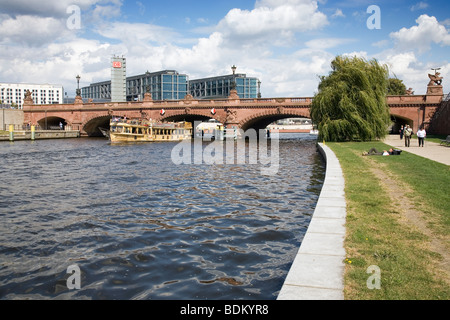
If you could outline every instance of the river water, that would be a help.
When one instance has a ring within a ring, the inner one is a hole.
[[[274,175],[261,175],[260,164],[226,164],[222,165],[174,164],[170,155],[176,143],[159,143],[112,145],[105,139],[88,139],[21,141],[0,143],[1,164],[0,203],[0,299],[151,299],[198,300],[248,299],[271,300],[276,299],[308,226],[322,187],[325,169],[313,138],[306,134],[281,135],[279,143],[279,172]],[[68,279],[77,273],[68,272],[68,266],[79,267],[80,289],[69,290]]]

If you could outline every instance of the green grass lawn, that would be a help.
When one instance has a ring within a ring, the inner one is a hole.
[[[448,166],[405,152],[400,156],[383,157],[379,156],[363,157],[362,152],[374,147],[380,150],[388,150],[388,146],[380,142],[366,143],[327,143],[339,159],[346,179],[347,221],[347,234],[345,243],[347,254],[345,278],[345,298],[352,300],[362,299],[377,300],[446,300],[450,298],[449,287],[443,271],[443,255],[438,252],[448,252],[450,223],[450,203],[449,190],[450,174]],[[366,270],[373,264],[381,269],[381,289],[369,290],[366,283],[370,275]],[[408,220],[407,215],[414,211],[419,217],[418,221]],[[435,243],[444,244],[444,248],[437,248]],[[412,208],[405,208],[408,203]]]

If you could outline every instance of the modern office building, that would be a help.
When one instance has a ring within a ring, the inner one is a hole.
[[[26,91],[28,90],[32,93],[32,97],[35,104],[62,104],[64,97],[64,90],[62,85],[42,84],[9,83],[0,83],[0,99],[2,104],[7,104],[22,110]]]
[[[234,86],[237,91],[238,95],[241,99],[252,98],[257,98],[261,97],[260,88],[261,83],[258,78],[248,77],[244,74],[235,74],[236,68],[234,65],[232,68],[233,74],[228,75],[192,80],[190,82],[190,94],[196,99],[216,99],[227,98],[230,94],[231,90]]]
[[[147,90],[152,94],[152,100],[175,100],[184,99],[188,92],[188,76],[184,74],[180,74],[174,70],[166,70],[152,73],[148,72],[144,74],[126,78],[126,101],[142,101]],[[82,98],[97,100],[111,99],[111,81],[105,81],[92,84],[88,87],[82,88]]]
[[[243,99],[248,98],[257,98],[261,97],[260,90],[261,83],[258,78],[248,77],[244,74],[235,73],[237,67],[233,66],[232,69],[233,73],[228,75],[192,80],[185,74],[181,74],[174,70],[166,70],[152,73],[147,72],[143,74],[126,78],[126,101],[141,101],[148,90],[152,95],[152,100],[180,100],[185,98],[188,93],[192,95],[195,99],[220,99],[229,97],[232,87],[236,88],[239,97]],[[118,98],[115,101],[112,97],[112,81],[105,81],[94,83],[87,87],[82,88],[82,99],[91,99],[99,101],[108,99],[114,102],[119,102]],[[113,61],[113,73],[123,65],[123,62],[117,61]]]

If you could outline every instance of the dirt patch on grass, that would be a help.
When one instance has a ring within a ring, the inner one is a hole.
[[[395,206],[395,210],[399,213],[399,222],[405,224],[414,230],[423,234],[430,240],[423,243],[428,250],[437,253],[441,258],[436,265],[430,263],[430,267],[435,269],[429,271],[436,274],[448,284],[450,284],[450,255],[449,250],[446,244],[449,244],[448,239],[442,239],[434,233],[428,226],[429,221],[424,218],[422,207],[414,201],[414,192],[407,183],[401,181],[393,174],[388,170],[384,164],[375,161],[369,157],[364,157],[366,161],[370,162],[371,171],[380,181],[381,186],[385,189],[391,200],[393,206]]]

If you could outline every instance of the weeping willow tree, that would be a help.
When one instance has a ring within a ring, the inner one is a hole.
[[[386,99],[389,72],[387,66],[379,64],[375,59],[368,61],[362,58],[337,56],[331,64],[332,70],[328,76],[322,76],[319,86],[319,91],[315,96],[311,106],[311,118],[318,127],[320,140],[331,141],[353,141],[358,140],[367,141],[385,137],[390,120],[390,114]]]

